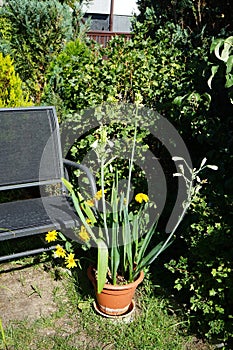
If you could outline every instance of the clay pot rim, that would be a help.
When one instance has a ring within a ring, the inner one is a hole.
[[[98,302],[97,304],[94,300],[93,305],[94,309],[96,312],[98,314],[114,322],[122,322],[126,323],[130,322],[129,318],[131,318],[136,308],[136,304],[133,298],[131,302],[131,303],[126,313],[125,313],[121,315],[110,315],[101,311],[98,306]]]
[[[141,270],[136,280],[130,283],[126,284],[120,285],[104,284],[104,289],[113,290],[122,290],[129,289],[135,287],[141,283],[144,278],[144,272],[145,271]],[[90,266],[88,268],[88,275],[91,281],[95,283],[96,283],[96,280],[94,276],[93,275],[92,270],[93,272],[93,268],[94,267]]]

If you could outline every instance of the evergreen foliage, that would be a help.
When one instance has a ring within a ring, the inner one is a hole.
[[[9,0],[2,8],[0,12],[0,18],[2,18],[10,24],[10,37],[8,43],[8,52],[14,57],[16,69],[22,80],[26,83],[34,98],[35,102],[39,103],[41,94],[45,83],[45,76],[46,70],[52,58],[57,55],[66,42],[76,35],[79,29],[78,24],[82,15],[81,10],[76,2],[72,4],[73,8],[64,3],[63,5],[57,0],[47,0],[43,1],[31,0],[30,2],[26,0]],[[6,45],[6,37],[2,43]]]
[[[14,67],[13,62],[8,54],[5,58],[0,51],[0,108],[5,107],[17,107],[30,106],[32,103],[29,102],[28,98],[22,88],[23,85],[21,80],[18,75],[15,71]]]

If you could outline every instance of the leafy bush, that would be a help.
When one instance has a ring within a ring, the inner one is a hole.
[[[28,106],[33,104],[29,102],[28,98],[23,90],[22,86],[22,82],[18,75],[15,71],[14,67],[13,62],[8,54],[5,58],[0,51],[0,107],[15,107]]]
[[[28,88],[32,91],[35,101],[39,103],[41,93],[45,83],[45,73],[52,58],[57,55],[67,40],[70,40],[78,28],[73,29],[73,12],[77,17],[74,24],[76,25],[81,15],[75,11],[76,7],[72,10],[67,4],[62,5],[58,0],[50,0],[40,1],[34,0],[30,1],[24,0],[9,0],[0,11],[0,18],[6,20],[10,25],[10,41],[8,41],[12,57],[14,57],[16,69],[23,81],[27,82]],[[4,43],[6,44],[6,37]]]
[[[233,267],[232,258],[233,250],[230,223],[225,222],[223,216],[219,216],[220,212],[218,205],[212,206],[208,204],[206,198],[200,197],[193,206],[187,225],[182,231],[185,248],[182,250],[181,255],[178,259],[173,259],[166,265],[169,270],[174,273],[176,277],[174,286],[178,291],[179,300],[186,305],[185,307],[190,319],[191,327],[199,332],[203,336],[210,338],[218,338],[226,341],[233,336],[232,322],[233,316]],[[229,203],[227,208],[224,210],[231,210]]]
[[[106,76],[110,78],[113,77],[113,83],[115,86],[117,96],[121,101],[128,102],[134,102],[136,94],[139,93],[143,98],[143,102],[146,106],[158,108],[163,98],[166,96],[167,101],[170,99],[174,90],[179,90],[179,80],[182,76],[184,71],[184,63],[181,58],[183,54],[176,43],[177,38],[175,37],[177,28],[169,23],[163,31],[157,32],[157,36],[155,40],[147,39],[143,39],[138,35],[133,36],[132,40],[126,41],[122,38],[114,38],[109,44],[104,53],[108,58],[105,62],[104,67],[106,71]]]
[[[178,92],[185,89],[185,83],[190,84],[186,75],[185,57],[182,48],[187,42],[186,34],[179,30],[181,29],[169,23],[165,28],[158,31],[156,40],[147,39],[143,39],[139,36],[135,35],[132,40],[125,41],[123,37],[114,37],[106,48],[97,50],[86,46],[78,40],[73,43],[68,43],[63,52],[55,58],[51,65],[47,75],[48,85],[45,91],[45,101],[51,101],[53,95],[56,101],[61,99],[68,110],[79,110],[88,107],[97,105],[105,101],[111,101],[130,102],[134,103],[136,94],[140,94],[143,98],[143,103],[149,107],[155,107],[160,111],[164,111],[164,104],[170,105]],[[101,59],[105,57],[108,59]]]
[[[206,191],[205,196],[199,198],[195,204],[186,226],[182,231],[184,249],[180,248],[180,256],[167,263],[167,268],[175,274],[176,278],[174,286],[178,291],[177,295],[186,305],[191,325],[203,335],[209,338],[222,339],[228,342],[233,337],[232,314],[233,267],[232,260],[233,249],[231,233],[231,227],[233,214],[232,199],[233,180],[232,175],[232,130],[231,75],[232,71],[230,51],[231,47],[226,39],[218,39],[211,44],[209,60],[206,64],[204,79],[206,80],[206,90],[193,90],[182,96],[177,97],[174,102],[182,116],[180,121],[185,122],[184,134],[192,136],[192,141],[196,144],[195,149],[190,147],[194,161],[204,154],[220,168],[217,174],[210,177],[212,191]],[[218,56],[226,60],[219,61],[212,52]],[[211,89],[207,85],[208,81]]]
[[[208,81],[210,88],[214,77],[216,79],[224,79],[225,83],[224,87],[228,90],[229,97],[233,105],[233,36],[231,36],[227,38],[220,38],[213,40],[210,50],[211,54],[213,51],[215,55],[219,61],[217,63],[211,64],[211,71],[212,73]]]
[[[149,39],[144,40],[139,36],[135,36],[130,40],[126,41],[121,37],[114,37],[106,49],[99,49],[95,46],[89,46],[79,40],[67,44],[64,49],[52,62],[47,74],[47,85],[44,91],[43,101],[49,104],[55,104],[58,110],[61,122],[68,119],[64,116],[69,113],[68,120],[79,121],[79,135],[81,135],[86,121],[84,115],[78,111],[98,105],[104,102],[113,102],[134,103],[138,95],[147,107],[156,107],[161,111],[165,111],[165,104],[170,105],[179,90],[184,86],[180,83],[185,77],[185,59],[180,46],[186,34],[181,34],[179,28],[169,23],[164,31],[160,30],[156,42]],[[88,141],[93,143],[96,137],[92,134],[85,139],[79,140],[76,147],[71,148],[73,160],[80,161],[85,154]],[[115,140],[123,138],[124,134],[132,132],[132,127],[129,125],[121,127],[116,123],[109,126],[108,132]],[[157,139],[154,144],[149,145],[156,151],[158,147]],[[145,130],[139,134],[141,138],[146,137]]]
[[[147,21],[149,33],[152,37],[158,26],[163,25],[168,21],[178,24],[183,28],[188,29],[191,33],[200,37],[202,36],[221,35],[225,35],[227,31],[232,32],[233,31],[232,22],[232,16],[231,5],[229,1],[208,0],[204,1],[194,0],[184,0],[180,1],[168,0],[138,0],[139,10],[140,10],[139,21]]]
[[[1,16],[1,8],[0,10],[0,19],[1,17],[0,26],[0,52],[1,52],[6,55],[9,54],[10,54],[11,50],[10,50],[11,32],[11,25],[10,21],[5,18],[6,17]]]
[[[69,110],[78,110],[98,104],[103,101],[103,94],[100,95],[98,85],[100,82],[99,73],[100,69],[97,65],[101,59],[83,42],[79,39],[67,43],[67,44],[62,52],[58,55],[51,64],[47,74],[47,85],[44,92],[43,100],[44,100],[50,103],[55,99],[55,101],[60,101],[64,109]]]

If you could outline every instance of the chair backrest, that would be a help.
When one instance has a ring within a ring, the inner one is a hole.
[[[4,108],[0,109],[0,190],[11,189],[39,185],[55,183],[60,183],[63,175],[63,169],[59,130],[55,107],[28,107],[26,108]]]

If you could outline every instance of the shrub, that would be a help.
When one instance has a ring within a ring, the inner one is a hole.
[[[232,259],[233,249],[230,225],[220,213],[219,205],[208,204],[206,198],[200,197],[193,206],[187,225],[182,231],[183,239],[185,243],[180,257],[172,260],[166,265],[169,270],[175,273],[176,278],[174,286],[178,291],[177,295],[182,303],[186,304],[185,308],[190,319],[191,326],[203,336],[210,338],[221,339],[226,341],[233,336],[232,320],[233,318],[233,266]],[[229,203],[225,210],[231,210]]]
[[[158,25],[163,25],[168,21],[178,24],[183,28],[187,28],[192,33],[200,37],[203,36],[219,35],[220,33],[224,35],[227,31],[231,33],[233,29],[232,24],[232,16],[231,5],[229,1],[224,1],[208,0],[204,1],[194,0],[184,0],[180,1],[168,0],[158,0],[154,1],[148,0],[138,0],[138,3],[140,12],[139,19],[147,22],[149,33],[153,36]]]
[[[99,59],[95,52],[83,42],[79,39],[67,43],[62,52],[56,56],[49,68],[47,75],[47,85],[44,92],[43,100],[49,103],[52,101],[60,101],[64,109],[69,110],[80,110],[86,107],[89,107],[101,103],[104,98],[102,93],[100,95],[98,85],[100,84],[100,80],[99,76],[100,70],[98,66]]]
[[[167,264],[168,269],[174,273],[176,277],[174,287],[178,290],[177,295],[186,305],[191,325],[204,337],[221,339],[229,342],[233,338],[232,315],[233,305],[232,300],[233,283],[233,266],[232,261],[233,247],[231,234],[232,216],[233,218],[232,195],[233,184],[232,171],[232,71],[231,45],[232,37],[225,39],[217,39],[211,44],[209,60],[206,64],[205,77],[206,83],[206,91],[193,91],[176,99],[175,103],[183,116],[181,122],[188,118],[186,125],[191,124],[190,128],[183,131],[188,135],[192,133],[192,139],[196,144],[195,150],[191,149],[195,160],[204,154],[219,167],[217,174],[210,177],[212,191],[206,191],[205,196],[198,199],[194,206],[186,226],[182,229],[183,243],[183,249],[180,249],[180,255]]]
[[[9,44],[12,56],[14,57],[16,69],[22,80],[26,82],[34,97],[35,101],[39,103],[41,93],[45,83],[45,73],[52,57],[57,55],[67,40],[70,40],[74,33],[72,19],[73,21],[72,13],[75,11],[65,4],[62,5],[58,0],[47,0],[43,1],[31,0],[30,2],[26,0],[9,0],[0,11],[0,18],[6,19],[10,26],[10,39]],[[78,15],[76,10],[74,14]],[[78,18],[75,23],[77,24]]]
[[[49,95],[53,95],[62,100],[67,109],[75,110],[97,105],[105,101],[118,101],[126,103],[134,103],[136,94],[141,94],[144,104],[149,107],[154,107],[160,111],[164,111],[164,104],[170,104],[180,89],[185,89],[184,85],[185,69],[185,57],[182,50],[178,45],[185,39],[177,27],[168,22],[167,27],[158,31],[156,40],[147,39],[143,39],[139,36],[134,36],[132,40],[125,41],[123,37],[114,37],[106,48],[97,50],[95,45],[94,49],[86,46],[81,42],[68,43],[63,52],[55,58],[51,65],[47,75],[48,83],[46,90],[46,101],[50,99]],[[189,84],[187,78],[185,83]]]
[[[0,21],[0,52],[1,52],[5,55],[10,54],[11,50],[10,50],[11,32],[11,24],[9,20],[8,20],[4,17],[0,15],[1,20]],[[0,10],[1,12],[1,8]]]
[[[13,107],[28,106],[33,104],[29,102],[28,98],[24,92],[22,88],[22,82],[18,75],[15,71],[14,67],[13,62],[8,54],[5,58],[0,51],[0,107]]]
[[[116,87],[117,96],[125,102],[134,102],[136,94],[139,93],[143,98],[143,103],[148,107],[152,107],[159,111],[163,112],[165,105],[169,103],[179,91],[182,85],[181,82],[183,80],[185,71],[185,56],[179,44],[184,41],[187,45],[186,33],[180,31],[179,26],[176,26],[171,23],[167,23],[165,27],[158,30],[154,39],[146,38],[142,38],[140,33],[133,35],[132,40],[126,41],[122,38],[114,38],[109,44],[104,53],[108,58],[105,63],[106,68],[109,76],[113,76],[114,83]]]

